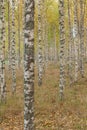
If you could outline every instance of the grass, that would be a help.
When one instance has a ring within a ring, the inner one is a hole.
[[[67,78],[66,86],[64,90],[64,101],[60,101],[59,98],[59,90],[58,86],[59,78],[59,72],[56,64],[55,66],[51,65],[46,71],[46,72],[43,79],[43,85],[40,87],[38,87],[37,75],[37,71],[35,70],[36,75],[35,82],[35,124],[36,130],[87,130],[87,77],[83,78],[84,79],[80,78],[76,83],[71,86],[73,87],[69,87],[69,79]],[[11,77],[9,80],[9,77],[6,78],[8,86],[7,87],[8,93],[7,100],[7,104],[0,104],[0,116],[2,119],[0,124],[0,128],[2,128],[5,130],[23,130],[23,71],[21,70],[22,71],[17,70],[17,89],[16,96],[14,97],[12,97],[11,92]],[[8,73],[8,72],[9,71],[5,72]]]

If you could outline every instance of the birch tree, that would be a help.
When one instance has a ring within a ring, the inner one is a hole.
[[[15,37],[15,33],[16,35],[15,30],[15,0],[12,0],[12,34],[11,38],[12,36],[11,47],[11,61],[12,75],[12,93],[14,94],[16,91],[16,64],[15,61],[16,63],[16,58],[15,45],[16,44]]]
[[[0,30],[0,36],[1,34],[0,41],[0,65],[1,63],[0,68],[1,66],[0,70],[1,74],[0,72],[1,84],[0,83],[1,87],[1,102],[5,101],[6,99],[6,88],[5,73],[5,39],[6,41],[5,36],[5,2],[6,1],[2,0],[0,2],[0,8],[1,6],[0,12],[1,10],[0,21],[1,24],[0,27],[1,25]]]
[[[64,20],[64,0],[59,0],[59,31],[60,35],[59,33],[60,37],[60,80],[59,78],[60,82],[59,80],[60,95],[60,98],[62,101],[63,97],[63,90],[65,86],[65,62],[64,64],[65,58],[64,60],[65,56],[64,54],[65,42],[65,33]]]
[[[24,19],[25,24],[24,31],[24,130],[34,130],[34,0],[25,0],[25,8],[24,12],[25,10]]]
[[[42,0],[38,0],[38,85],[41,86],[42,84],[43,68],[43,62],[42,49],[42,31],[41,28],[42,30],[41,21],[42,21],[41,18],[41,5],[42,7],[41,3],[42,5]]]
[[[20,0],[18,2],[18,66],[20,69],[20,59],[21,61],[20,56],[20,6],[19,6],[20,4]]]
[[[69,33],[68,37],[69,51],[69,71],[70,85],[71,85],[73,81],[73,75],[72,71],[73,67],[73,54],[74,56],[73,51],[73,42],[72,31],[71,18],[70,4],[70,0],[68,0],[68,21]]]
[[[78,26],[77,13],[77,0],[74,0],[74,34],[73,35],[74,39],[74,43],[75,57],[75,81],[77,81],[78,75],[78,66],[79,68],[78,63],[78,54],[79,40],[78,30]]]
[[[9,0],[7,1],[8,7],[8,69],[10,73],[11,67],[11,23],[10,18],[11,14],[10,10],[11,12],[10,8],[10,4]]]
[[[80,72],[82,77],[84,77],[84,21],[85,7],[86,1],[82,2],[84,1],[80,0]]]

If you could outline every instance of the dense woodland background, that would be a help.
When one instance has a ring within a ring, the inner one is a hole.
[[[87,130],[87,0],[1,0],[0,3],[0,130],[63,130]]]

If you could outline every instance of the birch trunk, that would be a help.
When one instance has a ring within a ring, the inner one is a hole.
[[[78,25],[77,21],[78,23],[77,16],[77,2],[78,1],[74,0],[74,42],[75,56],[75,81],[77,81],[78,75],[78,54],[79,40],[78,29]]]
[[[34,130],[34,0],[29,0],[31,1],[25,0],[25,9],[24,20],[25,24],[24,31],[24,130]]]
[[[0,69],[1,73],[1,77],[0,75],[1,79],[1,102],[6,101],[6,87],[5,74],[5,40],[6,42],[5,35],[5,1],[3,0],[0,2],[1,10],[1,18],[0,16],[1,26],[0,24],[1,28],[1,39],[0,44],[1,42],[0,47],[1,45],[1,51],[0,49],[1,52],[0,59],[1,69],[0,67],[1,71]]]
[[[73,65],[73,42],[72,31],[71,22],[71,18],[70,5],[70,0],[68,0],[68,23],[69,31],[69,35],[68,40],[69,38],[68,42],[69,46],[69,74],[70,82],[70,86],[73,82],[73,71],[72,73]]]
[[[42,50],[43,60],[43,75],[45,72],[45,0],[42,0],[42,40],[43,50],[42,48],[43,52]]]
[[[11,43],[11,36],[10,38],[11,32],[11,30],[10,25],[11,27],[10,22],[10,4],[9,0],[8,1],[8,69],[10,73],[11,67],[11,46],[10,41]]]
[[[42,30],[41,21],[41,2],[43,1],[39,0],[38,1],[38,85],[41,86],[42,84],[43,70],[43,62],[42,49],[42,33],[41,30],[42,32],[41,28]]]
[[[65,50],[64,52],[65,44],[65,33],[64,20],[64,0],[59,0],[59,25],[60,39],[60,80],[59,78],[60,82],[59,80],[60,95],[60,98],[62,101],[63,97],[63,90],[65,86],[65,65],[64,60],[65,62],[65,55],[64,54]]]
[[[85,1],[84,4],[82,0],[80,0],[80,71],[81,77],[84,77],[84,20],[85,6],[84,8]]]
[[[20,0],[18,3],[18,66],[20,69],[20,63],[21,59],[20,54],[20,9],[19,6],[20,8],[19,4],[20,6]]]
[[[16,35],[15,30],[15,2],[16,1],[12,0],[12,36],[11,49],[11,53],[12,57],[11,55],[11,60],[12,64],[11,62],[12,74],[12,93],[13,95],[16,91],[16,58],[15,45],[16,44],[15,37],[15,33]]]

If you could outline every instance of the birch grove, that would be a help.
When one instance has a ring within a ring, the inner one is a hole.
[[[85,93],[87,92],[86,86],[87,76],[87,36],[87,0],[38,0],[1,0],[0,3],[0,129],[3,130],[7,127],[7,129],[11,129],[28,130],[34,130],[47,129],[51,130],[62,129],[75,129],[80,128],[86,130],[85,126],[86,122],[86,117],[82,118],[78,114],[86,115],[86,106],[83,104],[86,104],[86,97]],[[84,122],[82,127],[78,127],[82,122]],[[12,126],[10,127],[9,123],[12,123]]]

